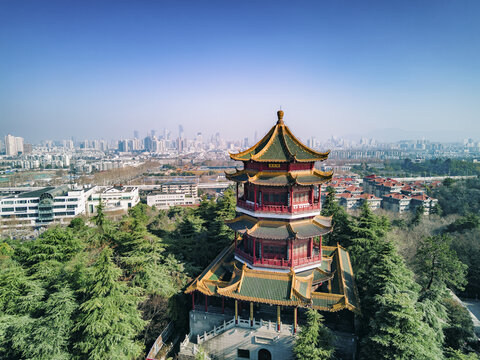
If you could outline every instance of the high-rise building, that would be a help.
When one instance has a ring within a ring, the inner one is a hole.
[[[147,136],[144,140],[144,146],[146,151],[151,152],[156,152],[156,144],[157,138],[156,140],[155,136]]]
[[[133,135],[134,133],[134,139],[139,139],[139,134],[138,130],[134,130]]]
[[[121,152],[127,152],[129,151],[128,140],[120,140],[118,144],[118,150]]]
[[[5,138],[5,143],[6,155],[9,156],[16,156],[24,153],[24,139],[21,137],[16,137],[12,135],[8,134]]]
[[[63,140],[63,147],[67,149],[73,150],[74,146],[74,144],[72,140]]]

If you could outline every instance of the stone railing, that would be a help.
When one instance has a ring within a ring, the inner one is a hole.
[[[155,360],[155,358],[158,353],[163,346],[165,341],[169,338],[172,333],[174,329],[174,323],[170,322],[164,329],[162,332],[155,341],[150,350],[146,358],[146,360]]]
[[[235,327],[244,328],[254,329],[258,329],[263,328],[264,330],[279,331],[285,331],[294,334],[294,326],[292,325],[285,324],[268,321],[264,321],[261,319],[257,322],[254,318],[252,322],[251,320],[238,317],[238,321],[239,322],[235,323],[235,318],[228,321],[224,321],[222,325],[218,326],[219,327],[214,326],[214,329],[208,332],[205,332],[201,335],[197,335],[197,344],[199,345],[204,342],[209,340]],[[187,341],[188,337],[184,340]],[[297,330],[298,332],[298,325]]]

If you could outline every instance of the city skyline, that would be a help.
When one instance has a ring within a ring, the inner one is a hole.
[[[274,124],[276,109],[285,109],[285,122],[304,140],[313,135],[322,141],[330,137],[369,136],[378,132],[382,138],[398,132],[440,141],[459,141],[466,137],[480,138],[478,93],[480,85],[479,58],[480,46],[474,35],[480,32],[480,25],[476,18],[480,5],[473,1],[442,3],[433,1],[392,3],[370,1],[359,3],[344,1],[328,3],[243,2],[239,3],[207,2],[145,2],[141,5],[124,2],[81,3],[56,1],[19,3],[3,2],[0,17],[0,120],[0,134],[20,136],[31,142],[47,139],[94,138],[116,139],[131,138],[134,127],[142,136],[152,129],[160,131],[167,126],[173,133],[179,124],[184,125],[186,137],[193,138],[196,132],[211,134],[218,132],[226,139],[253,138],[255,131],[262,133]],[[232,125],[244,122],[242,130]]]

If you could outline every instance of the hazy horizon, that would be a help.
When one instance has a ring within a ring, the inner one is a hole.
[[[478,41],[480,4],[476,1],[443,2],[435,1],[414,2],[354,1],[319,2],[288,2],[154,1],[131,2],[115,1],[90,2],[58,1],[3,1],[0,9],[0,135],[13,134],[34,142],[44,139],[111,139],[130,138],[137,129],[143,138],[152,128],[159,132],[168,127],[176,138],[179,123],[183,125],[186,136],[192,138],[197,131],[207,135],[218,132],[226,139],[253,138],[255,130],[260,138],[275,122],[277,108],[285,110],[285,122],[302,140],[314,135],[319,141],[332,137],[357,136],[393,131],[441,141],[458,141],[465,137],[480,140],[480,45]]]

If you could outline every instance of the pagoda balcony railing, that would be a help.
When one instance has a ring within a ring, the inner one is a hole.
[[[277,205],[257,204],[250,201],[246,201],[238,198],[236,205],[246,210],[265,212],[274,213],[298,213],[314,211],[320,209],[320,203],[316,202],[313,204],[309,203],[299,204],[293,204],[293,212],[291,206],[283,205]]]
[[[262,266],[267,266],[285,268],[295,267],[311,263],[318,262],[322,260],[321,254],[314,250],[314,254],[310,257],[299,258],[291,260],[283,259],[279,259],[257,258],[253,259],[253,256],[244,252],[243,250],[237,247],[235,253],[237,256],[253,265]]]
[[[321,255],[313,255],[312,257],[306,258],[293,259],[293,263],[292,266],[294,267],[302,265],[321,261],[322,258]]]

